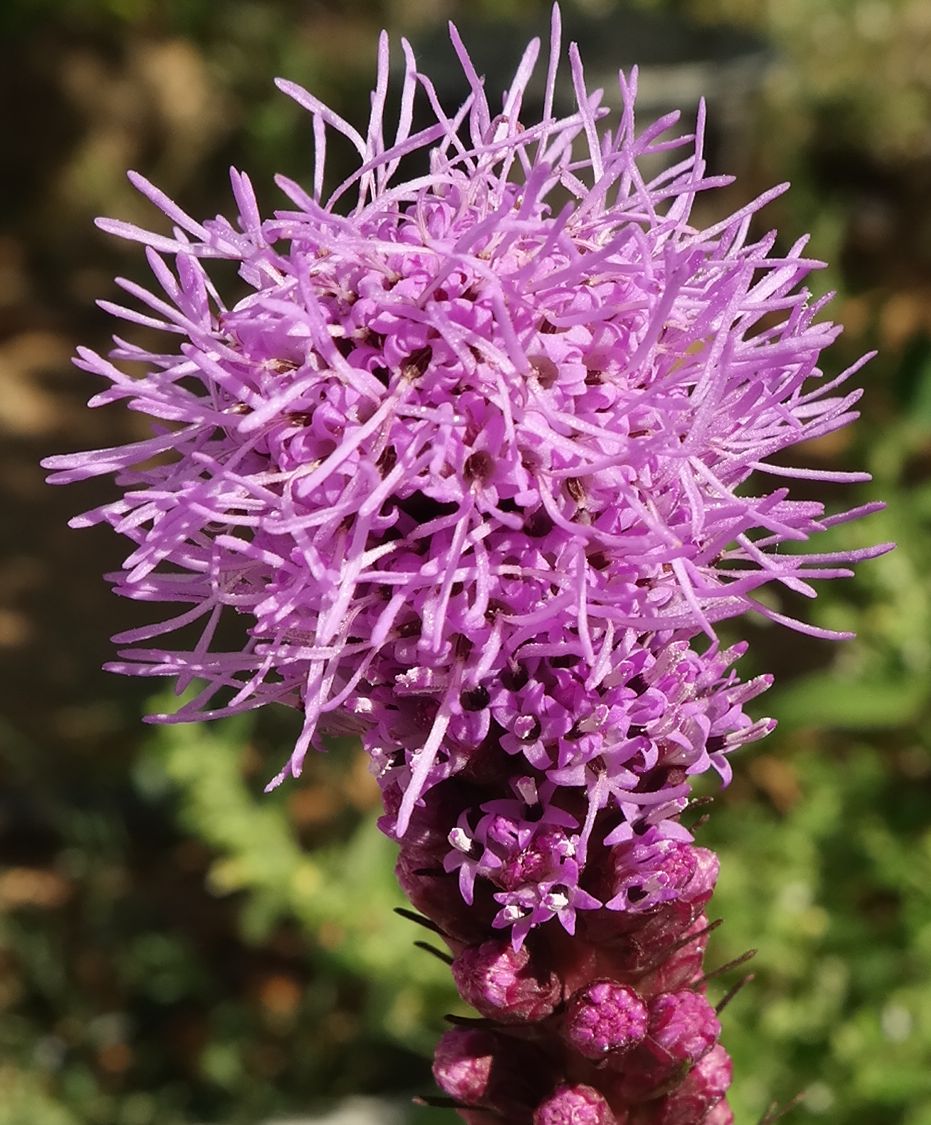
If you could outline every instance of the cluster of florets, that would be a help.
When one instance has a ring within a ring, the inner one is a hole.
[[[481,1014],[479,1020],[459,1020],[440,1040],[433,1068],[439,1086],[470,1122],[532,1122],[538,1125],[669,1125],[732,1121],[722,1100],[730,1080],[730,1061],[718,1041],[720,1027],[716,1012],[704,995],[703,956],[713,925],[704,912],[719,868],[714,853],[688,842],[686,830],[677,825],[677,840],[642,822],[612,845],[601,844],[584,869],[587,891],[556,884],[548,894],[567,900],[558,916],[563,925],[546,924],[494,934],[502,925],[497,886],[537,884],[541,869],[562,862],[567,835],[541,804],[521,806],[527,833],[521,837],[504,828],[491,876],[469,889],[468,902],[455,892],[455,874],[448,871],[445,831],[456,808],[474,795],[471,781],[458,777],[438,784],[415,811],[402,843],[397,873],[410,901],[450,947],[452,973],[461,997]],[[580,913],[567,924],[574,897]]]
[[[726,667],[739,650],[698,655],[683,642],[660,637],[656,653],[639,643],[599,685],[586,687],[586,669],[577,655],[537,657],[505,667],[476,700],[465,695],[465,723],[448,727],[446,747],[455,766],[449,778],[424,795],[428,806],[442,808],[449,821],[439,842],[431,841],[432,862],[457,877],[460,900],[472,908],[477,890],[490,892],[497,910],[489,921],[495,929],[507,929],[517,948],[533,928],[555,919],[573,934],[578,910],[642,911],[674,896],[668,878],[690,836],[677,819],[687,803],[690,777],[714,766],[727,777],[727,752],[770,729],[771,721],[750,722],[741,705],[769,683],[765,677],[743,684]],[[387,715],[371,735],[388,811],[381,825],[397,836],[397,812],[403,802],[404,745],[412,740],[411,721],[430,727],[429,696],[409,692],[407,679],[385,707]],[[594,872],[610,854],[618,870],[617,885],[594,894]],[[421,844],[409,824],[401,837],[404,854]],[[472,724],[472,741],[462,734]]]
[[[707,1121],[726,1080],[714,1018],[697,989],[712,865],[681,822],[693,777],[712,767],[728,780],[727,754],[771,728],[742,709],[769,681],[740,682],[731,665],[742,649],[719,647],[714,624],[749,610],[823,635],[784,616],[761,586],[812,594],[808,579],[847,575],[848,556],[779,552],[857,511],[827,517],[820,502],[794,499],[779,479],[828,477],[774,460],[787,447],[844,426],[859,394],[821,376],[817,356],[836,334],[800,283],[814,266],[799,243],[776,257],[774,233],[750,239],[750,220],[774,192],[706,230],[689,223],[695,195],[723,181],[705,175],[700,133],[669,139],[673,115],[637,133],[633,114],[636,80],[619,77],[623,112],[606,132],[599,93],[587,92],[577,51],[569,49],[577,109],[562,119],[552,113],[560,42],[556,12],[541,120],[519,120],[540,43],[531,43],[497,115],[455,32],[452,37],[472,92],[449,116],[406,45],[400,119],[391,141],[383,133],[389,51],[383,39],[371,118],[365,137],[298,86],[281,86],[313,114],[318,161],[312,193],[279,179],[293,206],[264,222],[246,176],[232,173],[239,221],[196,222],[140,177],[134,182],[175,224],[170,237],[111,221],[104,228],[144,243],[163,297],[123,281],[148,312],[105,304],[115,314],[181,339],[178,351],[155,352],[118,340],[112,358],[144,365],[138,378],[85,350],[78,363],[109,383],[93,404],[122,400],[159,421],[157,436],[124,448],[50,459],[58,482],[117,471],[125,495],[75,522],[109,522],[136,545],[113,582],[123,596],[187,606],[170,620],[125,633],[120,671],[202,685],[171,719],[213,718],[279,700],[302,710],[305,727],[278,784],[328,729],[359,731],[385,795],[384,829],[401,841],[400,878],[410,896],[451,941],[461,993],[504,1026],[518,1019],[543,1031],[517,1037],[495,1026],[444,1038],[437,1076],[460,1101],[514,1121]],[[327,130],[339,131],[360,153],[360,170],[326,199],[323,157]],[[542,1050],[550,1086],[517,1098],[519,1057]],[[235,303],[224,303],[206,268],[215,257],[237,262],[242,285]],[[234,618],[246,632],[240,646],[217,652],[218,624]],[[195,632],[188,648],[147,647],[148,640],[178,630]],[[424,93],[436,122],[412,133],[416,93]],[[499,976],[527,974],[541,987],[528,999]],[[425,152],[430,161],[406,180],[399,170]]]

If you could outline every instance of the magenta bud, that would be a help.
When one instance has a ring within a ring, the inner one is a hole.
[[[502,1119],[528,1121],[532,1108],[538,1101],[542,1091],[551,1086],[552,1061],[532,1043],[484,1028],[454,1027],[442,1036],[435,1050],[433,1071],[437,1084],[448,1096],[478,1115],[475,1121],[495,1123]]]
[[[649,1002],[649,1021],[647,1035],[639,1046],[618,1061],[609,1056],[607,1065],[618,1072],[615,1091],[624,1101],[635,1102],[650,1098],[678,1083],[691,1067],[711,1051],[720,1033],[720,1025],[714,1010],[703,996],[689,989],[661,994]],[[646,1117],[646,1121],[652,1125],[653,1117]]]
[[[706,1116],[701,1125],[734,1125],[734,1114],[726,1100],[722,1099]]]
[[[449,937],[461,942],[474,942],[487,932],[488,926],[479,909],[469,907],[459,895],[455,877],[445,873],[438,864],[418,854],[416,850],[402,848],[397,861],[395,872],[400,886],[415,909],[432,920]]]
[[[533,1125],[621,1125],[604,1097],[593,1087],[586,1085],[561,1085],[538,1106],[533,1115],[532,1121]]]
[[[668,958],[694,923],[697,911],[690,904],[683,902],[668,902],[645,915],[628,915],[608,910],[591,912],[599,916],[593,926],[586,915],[582,914],[585,940],[591,944],[600,946],[611,967],[605,971],[620,977],[643,974],[654,970]],[[616,918],[618,931],[624,926],[624,931],[612,933],[612,925]],[[637,919],[637,927],[630,927],[631,918]]]
[[[716,854],[709,849],[697,847],[692,847],[691,852],[696,865],[691,877],[681,892],[681,899],[695,906],[703,906],[712,896],[719,872],[720,863]]]
[[[537,969],[526,946],[516,951],[506,940],[490,940],[476,946],[469,946],[462,950],[452,963],[452,974],[461,996],[482,1014],[502,1022],[534,1022],[544,1019],[552,1013],[561,996],[562,988],[558,977],[548,969]]]
[[[649,1002],[649,1046],[656,1049],[663,1062],[692,1065],[705,1056],[717,1042],[721,1029],[715,1010],[701,994],[687,989],[660,994]]]
[[[653,951],[655,961],[657,953],[665,947],[669,948],[677,943],[691,926],[699,912],[698,908],[685,901],[671,901],[658,908],[645,918],[643,925],[634,935],[634,939],[645,949]]]
[[[488,1091],[493,1063],[495,1039],[490,1033],[475,1029],[453,1028],[444,1033],[436,1046],[433,1065],[433,1073],[438,1086],[451,1097],[468,1105],[482,1104]]]
[[[612,1052],[626,1051],[644,1039],[648,1024],[648,1012],[647,1007],[634,988],[601,978],[578,990],[570,999],[563,1027],[563,1037],[570,1046],[588,1059],[599,1059]]]
[[[660,1102],[654,1116],[648,1118],[649,1125],[710,1125],[709,1115],[723,1099],[731,1083],[732,1071],[731,1060],[723,1047],[717,1045],[688,1072],[680,1087]],[[732,1119],[724,1116],[724,1123]]]
[[[701,976],[704,954],[708,940],[708,918],[703,914],[698,916],[686,932],[676,940],[669,955],[645,976],[637,981],[638,988],[643,995],[648,997],[685,988]]]
[[[645,885],[640,890],[644,897],[649,897],[651,892],[659,892],[671,897],[684,897],[684,890],[694,880],[698,870],[697,849],[686,843],[672,843],[661,856],[654,872],[644,881]]]

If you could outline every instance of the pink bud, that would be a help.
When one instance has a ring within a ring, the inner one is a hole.
[[[676,1064],[684,1063],[691,1066],[706,1055],[717,1041],[721,1030],[715,1010],[701,994],[688,989],[661,994],[652,1000],[649,1007],[649,1044],[663,1060]]]
[[[705,1118],[702,1125],[733,1125],[734,1121],[734,1117],[733,1112],[726,1100],[721,1100],[710,1112]]]
[[[654,1115],[645,1119],[645,1125],[710,1125],[708,1116],[722,1100],[730,1085],[732,1074],[732,1062],[723,1047],[717,1045],[687,1074],[681,1086],[657,1104]],[[729,1118],[725,1116],[723,1121],[727,1122]]]
[[[663,992],[671,992],[686,987],[701,976],[704,954],[708,940],[708,919],[703,913],[693,922],[684,935],[678,938],[668,956],[651,971],[637,981],[638,990],[647,998]]]
[[[709,849],[697,847],[692,847],[691,852],[696,864],[692,877],[684,887],[681,893],[682,900],[688,902],[694,906],[703,906],[711,898],[719,873],[720,862],[716,854]]]
[[[433,1074],[439,1087],[451,1097],[466,1104],[473,1105],[483,1103],[487,1094],[492,1070],[495,1039],[490,1033],[479,1030],[462,1028],[453,1028],[444,1033],[436,1047],[433,1065]]]
[[[551,1014],[559,1000],[562,989],[558,977],[549,969],[538,969],[533,963],[527,945],[516,951],[508,940],[490,940],[479,945],[465,947],[452,963],[453,976],[462,998],[485,1016],[504,1022],[532,1022],[544,1019]]]
[[[533,1125],[619,1125],[618,1120],[602,1095],[592,1087],[587,1085],[561,1085],[537,1107],[533,1115]]]
[[[415,909],[435,922],[446,935],[461,942],[475,942],[488,931],[488,919],[483,918],[479,903],[470,908],[461,898],[456,883],[456,878],[445,873],[439,865],[423,858],[416,849],[409,851],[404,847],[399,855],[395,870],[399,884]]]
[[[476,1121],[527,1120],[532,1106],[538,1101],[542,1089],[548,1088],[552,1081],[550,1060],[533,1044],[498,1032],[475,1028],[453,1027],[442,1036],[435,1050],[433,1073],[439,1087],[452,1098],[479,1113],[485,1110],[490,1117],[477,1116]]]
[[[648,1021],[647,1007],[634,988],[606,979],[594,981],[575,993],[569,1002],[562,1033],[568,1044],[587,1058],[598,1059],[612,1052],[626,1051],[641,1041],[646,1033]]]
[[[619,1073],[613,1089],[623,1101],[638,1102],[674,1085],[701,1059],[713,1048],[720,1033],[720,1025],[714,1010],[703,996],[689,989],[661,994],[649,1002],[649,1023],[646,1037],[638,1047],[618,1060],[608,1058],[608,1066]]]

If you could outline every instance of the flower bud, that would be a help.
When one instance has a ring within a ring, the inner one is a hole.
[[[433,1069],[434,1078],[441,1089],[451,1097],[467,1105],[481,1104],[485,1099],[489,1089],[495,1044],[495,1037],[490,1033],[478,1030],[455,1027],[445,1032],[439,1041],[435,1050]]]
[[[716,854],[709,849],[692,846],[691,851],[695,864],[694,870],[690,878],[681,891],[681,899],[697,907],[702,906],[710,900],[719,874],[720,862]]]
[[[651,1050],[655,1047],[663,1059],[675,1064],[693,1065],[710,1051],[719,1038],[721,1029],[715,1010],[701,994],[688,989],[661,994],[654,998],[649,1004],[649,1043]]]
[[[450,1097],[477,1112],[489,1111],[489,1121],[526,1119],[548,1081],[551,1068],[549,1060],[535,1045],[489,1030],[454,1026],[442,1036],[435,1050],[433,1072],[437,1085]]]
[[[722,1099],[706,1116],[701,1125],[734,1125],[734,1115],[727,1101]]]
[[[643,1039],[647,1031],[648,1019],[647,1006],[633,988],[607,979],[594,981],[575,993],[569,1003],[563,1028],[563,1037],[570,1046],[588,1059],[599,1059],[612,1052],[627,1051]]]
[[[533,1115],[533,1125],[620,1125],[608,1103],[600,1093],[589,1085],[561,1085],[537,1107]]]
[[[471,908],[464,902],[458,892],[455,877],[447,875],[441,868],[423,868],[423,859],[415,852],[409,853],[407,849],[402,849],[395,868],[395,874],[402,889],[414,908],[429,918],[449,937],[462,942],[477,942],[488,932],[488,922],[476,904]]]
[[[461,951],[452,964],[453,978],[462,997],[485,1016],[504,1022],[535,1022],[543,1019],[552,1013],[560,998],[562,989],[558,977],[549,969],[539,969],[534,965],[527,945],[515,950],[509,941],[491,940],[476,946],[470,946]]]
[[[708,940],[708,918],[703,914],[698,916],[682,937],[678,938],[669,955],[652,970],[637,981],[637,987],[643,995],[649,997],[665,992],[672,992],[686,987],[701,976],[704,954]]]
[[[651,1125],[710,1125],[709,1115],[722,1100],[730,1085],[732,1074],[731,1060],[723,1047],[717,1045],[695,1066],[687,1074],[681,1086],[658,1104],[654,1115],[646,1119]],[[723,1120],[729,1121],[726,1115]]]
[[[714,1010],[703,996],[691,990],[660,994],[649,1002],[649,1023],[646,1037],[634,1051],[618,1060],[610,1058],[607,1064],[620,1075],[613,1088],[623,1100],[635,1103],[650,1097],[674,1084],[714,1047],[720,1032],[720,1025]]]

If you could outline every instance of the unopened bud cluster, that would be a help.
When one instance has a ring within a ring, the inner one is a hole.
[[[655,830],[647,828],[642,837],[599,848],[599,862],[590,864],[590,909],[578,913],[572,933],[552,922],[535,928],[518,944],[512,930],[495,929],[497,884],[491,879],[476,883],[470,904],[457,893],[456,874],[442,869],[448,846],[443,829],[455,800],[475,797],[475,783],[453,778],[430,791],[402,840],[398,872],[410,900],[443,934],[453,956],[452,973],[461,996],[481,1017],[452,1027],[440,1040],[434,1063],[436,1082],[470,1122],[532,1122],[536,1125],[681,1125],[732,1120],[722,1101],[730,1080],[730,1061],[719,1043],[720,1025],[702,984],[702,961],[711,926],[705,911],[718,871],[714,854],[687,842],[667,843],[656,866],[639,868],[652,893],[631,881],[632,854],[649,852]],[[621,897],[624,909],[597,908],[596,903]]]

